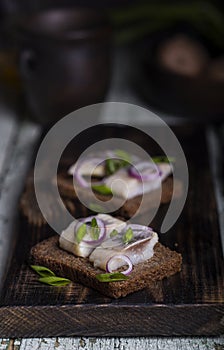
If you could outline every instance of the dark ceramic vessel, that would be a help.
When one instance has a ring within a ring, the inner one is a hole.
[[[111,50],[111,29],[104,15],[91,10],[83,9],[58,9],[45,12],[41,12],[21,18],[16,23],[17,41],[19,45],[19,53],[20,69],[28,104],[33,115],[37,120],[44,124],[56,121],[67,114],[80,107],[95,103],[100,102],[104,99],[109,84],[110,72]]]
[[[148,105],[158,111],[181,117],[181,116],[189,118],[195,121],[211,122],[216,121],[218,122],[223,120],[224,108],[224,79],[212,79],[209,74],[213,60],[220,57],[224,57],[224,53],[209,42],[203,38],[197,35],[188,28],[182,28],[176,27],[167,32],[163,31],[153,36],[141,46],[141,56],[138,61],[140,68],[137,76],[135,80],[135,84],[137,91]],[[208,63],[199,74],[193,76],[182,75],[167,68],[160,63],[158,59],[158,47],[162,44],[169,38],[175,37],[178,34],[184,35],[199,42],[205,48],[209,55]]]

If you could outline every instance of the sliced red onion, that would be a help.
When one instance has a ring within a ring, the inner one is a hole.
[[[162,175],[162,173],[158,166],[156,165],[152,162],[143,161],[143,162],[136,163],[135,165],[130,166],[129,170],[129,174],[130,176],[135,178],[138,180],[147,181],[151,181],[157,178]]]
[[[153,230],[151,227],[143,226],[145,225],[133,224],[129,224],[126,229],[131,228],[133,230],[134,236],[134,241],[131,245],[136,245],[134,244],[138,243],[138,239],[145,239],[151,238]],[[137,241],[135,241],[136,240],[137,238]]]
[[[127,229],[130,228],[134,231],[150,231],[150,232],[154,230],[150,227],[138,224],[128,224],[127,227]]]
[[[118,254],[113,256],[107,261],[106,268],[107,272],[111,273],[114,272],[111,268],[111,262],[112,264],[113,260],[118,259],[124,260],[126,264],[123,265],[125,265],[127,264],[128,266],[129,267],[125,270],[120,273],[124,273],[122,274],[126,275],[130,274],[133,268],[133,265],[129,257],[125,255],[122,254]]]
[[[103,220],[100,219],[94,216],[90,216],[92,217],[82,218],[84,219],[79,219],[79,221],[75,226],[75,232],[77,232],[77,231],[81,225],[85,223],[86,224],[90,223],[91,224],[92,219],[95,218],[97,223],[97,225],[100,231],[99,236],[100,237],[96,240],[97,239],[88,240],[82,239],[82,243],[83,242],[87,244],[94,245],[99,245],[105,239],[106,235],[106,227],[103,221]]]
[[[85,188],[89,187],[89,184],[83,177],[80,173],[78,169],[77,170],[74,174],[74,177],[77,182],[80,186]]]
[[[102,158],[96,158],[98,157],[94,158],[88,159],[82,162],[80,162],[75,169],[75,171],[73,175],[76,180],[81,187],[86,187],[84,188],[90,187],[91,182],[86,181],[84,178],[81,169],[82,171],[82,166],[86,163],[88,163],[92,165],[93,166],[93,170],[98,165],[104,161],[104,159]],[[94,185],[101,185],[103,182],[103,180],[95,182],[94,181]]]

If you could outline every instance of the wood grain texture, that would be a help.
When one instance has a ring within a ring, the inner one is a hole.
[[[11,247],[13,239],[12,235],[14,231],[15,222],[18,212],[18,201],[24,186],[24,178],[30,166],[31,159],[33,155],[34,148],[36,144],[40,130],[35,124],[25,122],[19,126],[19,124],[12,118],[7,113],[4,117],[0,116],[1,129],[0,146],[1,151],[0,160],[0,240],[0,255],[1,259],[0,264],[0,288],[2,283],[7,262],[11,255]]]
[[[117,338],[106,337],[102,338],[88,337],[72,337],[70,338],[55,337],[51,338],[40,338],[16,339],[12,340],[0,338],[0,350],[67,350],[109,350],[113,349],[122,350],[185,350],[224,350],[224,339],[219,337],[205,339],[200,337],[192,338],[193,337],[181,338],[166,337],[160,338],[147,338],[143,337],[135,338],[126,337],[126,338],[121,337]]]
[[[206,131],[206,136],[208,146],[209,162],[211,170],[212,178],[215,192],[215,196],[217,201],[217,208],[219,216],[219,221],[221,234],[222,246],[223,256],[224,254],[224,203],[223,180],[223,154],[222,150],[223,148],[223,144],[222,135],[220,136],[217,131],[220,129],[208,128]]]
[[[103,297],[100,293],[77,284],[73,284],[62,288],[53,288],[39,284],[36,275],[26,266],[30,247],[37,242],[53,234],[46,225],[42,228],[30,227],[26,221],[21,221],[20,235],[6,282],[1,297],[0,318],[4,319],[0,326],[0,334],[6,337],[10,336],[17,337],[65,335],[69,336],[80,335],[97,336],[184,335],[218,335],[224,333],[223,286],[223,264],[215,198],[209,168],[204,135],[200,130],[193,132],[189,129],[180,134],[182,143],[189,161],[190,179],[190,189],[186,205],[182,215],[167,235],[159,235],[162,243],[179,252],[183,255],[183,268],[181,273],[155,285],[153,289],[146,289],[118,300]],[[155,222],[157,226],[167,208],[165,206]]]
[[[154,305],[149,306],[143,305],[114,305],[110,303],[102,305],[80,305],[44,306],[27,306],[1,307],[0,312],[0,316],[2,320],[0,330],[2,337],[37,337],[41,335],[48,337],[51,336],[97,336],[130,336],[155,335],[159,336],[180,335],[193,335],[195,336],[205,334],[207,335],[222,334],[223,330],[223,307],[209,305],[179,306]]]

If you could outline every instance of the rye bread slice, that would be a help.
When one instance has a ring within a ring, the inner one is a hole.
[[[75,205],[79,207],[81,214],[86,215],[86,207],[84,207],[77,197],[74,187],[72,177],[66,174],[62,173],[57,176],[57,183],[61,196],[73,200]],[[173,191],[173,178],[174,177],[170,176],[162,182],[162,190],[160,204],[170,203],[173,194],[175,199],[180,198],[182,192],[182,184],[180,180],[176,180],[175,184],[177,185],[174,194]],[[142,200],[142,196],[140,195],[126,201],[124,204],[115,214],[127,219],[131,218],[136,212],[140,206]],[[150,192],[145,195],[145,200],[146,205],[141,209],[141,213],[146,212],[154,208],[155,203],[157,203],[156,199],[159,193],[159,190],[155,190]],[[96,197],[105,203],[111,196],[100,194],[95,192]],[[89,190],[85,188],[80,188],[83,198],[88,200],[89,194]],[[116,198],[114,204],[116,205]]]
[[[86,207],[81,203],[74,190],[73,184],[71,176],[69,176],[64,172],[60,172],[57,179],[57,183],[61,197],[65,205],[72,215],[76,217],[85,217],[94,213],[96,213]],[[42,227],[41,226],[47,224],[38,206],[34,189],[33,174],[31,173],[27,179],[25,188],[20,200],[20,208],[23,214],[31,225]],[[138,196],[134,198],[126,201],[122,207],[113,212],[113,216],[119,217],[127,220],[135,214],[141,203],[142,196]],[[56,186],[56,181],[53,180],[49,182],[48,186],[44,185],[44,195],[49,207],[49,215],[60,217],[63,209],[58,207],[52,194],[51,187]],[[162,184],[161,205],[170,202],[173,194],[173,179],[170,175]],[[141,210],[141,214],[144,214],[154,208],[155,203],[155,199],[159,193],[155,190],[147,194],[145,200],[146,205]],[[182,181],[176,180],[177,187],[174,193],[174,198],[179,199],[182,193]],[[99,194],[95,193],[98,198],[104,202],[108,200],[109,196]],[[89,190],[82,188],[81,190],[84,197],[88,200],[89,196]]]
[[[49,268],[59,276],[68,278],[73,281],[95,289],[107,296],[114,298],[124,297],[128,294],[142,289],[156,281],[161,280],[174,274],[181,270],[182,256],[178,252],[173,251],[159,243],[156,244],[154,248],[154,254],[152,258],[144,262],[134,266],[132,273],[129,276],[128,280],[116,282],[99,282],[96,277],[97,274],[106,272],[99,269],[94,268],[87,258],[77,257],[59,248],[58,241],[59,236],[54,236],[35,245],[31,250],[31,260],[33,264],[45,266]]]

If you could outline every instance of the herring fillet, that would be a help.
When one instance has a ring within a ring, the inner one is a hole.
[[[106,186],[112,189],[113,194],[119,197],[126,199],[130,199],[143,194],[144,193],[150,192],[160,187],[163,180],[171,174],[172,170],[172,166],[167,163],[160,163],[158,166],[162,172],[161,176],[150,181],[140,181],[137,179],[130,176],[125,168],[122,168],[112,175],[106,178],[104,182]]]
[[[139,229],[133,229],[133,237],[129,243],[123,243],[123,236],[125,232],[129,227],[126,222],[115,218],[107,214],[97,214],[95,217],[103,221],[106,229],[106,236],[103,242],[97,246],[93,246],[85,242],[77,243],[75,237],[75,228],[76,222],[74,221],[63,231],[59,239],[59,247],[77,256],[84,257],[89,257],[90,262],[92,262],[94,266],[106,270],[107,263],[110,258],[119,254],[127,256],[131,261],[133,265],[135,265],[151,258],[154,252],[153,249],[155,245],[158,241],[158,237],[157,233],[153,231],[149,231],[147,227]],[[124,261],[118,258],[114,258],[111,264],[111,269],[116,270],[126,264]],[[110,237],[110,233],[115,229],[117,232],[116,236]],[[89,233],[86,233],[85,239],[91,239]]]
[[[131,261],[133,265],[135,265],[146,260],[150,259],[154,253],[153,249],[155,245],[158,241],[158,236],[156,232],[152,231],[150,233],[148,232],[139,237],[135,237],[135,241],[128,244],[122,243],[122,236],[116,237],[112,240],[111,238],[106,241],[102,242],[101,245],[95,248],[89,257],[90,262],[92,262],[94,266],[103,269],[101,270],[106,270],[107,263],[110,258],[119,254],[127,256]],[[110,265],[112,270],[116,270],[126,264],[124,261],[119,258],[114,258]]]
[[[150,181],[142,181],[130,176],[128,172],[127,168],[122,168],[118,170],[113,174],[109,176],[105,176],[105,166],[100,160],[100,156],[104,155],[100,153],[96,155],[96,158],[90,158],[85,162],[80,165],[80,169],[83,176],[95,176],[100,178],[104,177],[104,185],[108,187],[112,190],[113,194],[119,197],[126,199],[130,199],[135,197],[152,191],[161,187],[161,183],[172,173],[173,168],[171,164],[163,162],[157,164],[158,167],[162,172],[161,176]],[[69,175],[73,175],[77,169],[77,162],[69,168],[68,173]],[[140,161],[139,157],[132,156],[132,164],[134,165]],[[106,155],[109,159],[111,156],[111,151],[106,151],[104,157],[104,159]]]
[[[88,176],[93,175],[91,176],[101,177],[105,176],[105,168],[103,164],[98,164],[90,159],[89,162],[90,163],[86,162],[82,164],[81,165],[79,169],[84,176]],[[77,163],[73,164],[68,170],[68,174],[70,175],[74,175],[74,174],[77,170]]]
[[[77,256],[84,257],[88,257],[95,248],[95,247],[84,242],[77,243],[75,239],[75,227],[76,223],[74,220],[61,234],[59,240],[59,247]],[[95,217],[102,220],[104,222],[106,230],[106,235],[105,240],[109,237],[111,232],[115,229],[119,232],[120,232],[125,228],[127,224],[123,221],[112,217],[112,216],[105,214],[99,214],[95,216]],[[85,239],[87,240],[91,240],[90,234],[86,234]]]
[[[112,151],[108,150],[103,152],[99,152],[96,154],[89,154],[85,162],[80,161],[82,162],[79,163],[77,162],[72,165],[68,170],[68,174],[70,175],[74,175],[78,168],[80,170],[83,176],[89,176],[104,177],[105,175],[105,165],[104,163],[105,159],[110,159],[111,157],[114,158],[114,155]]]

